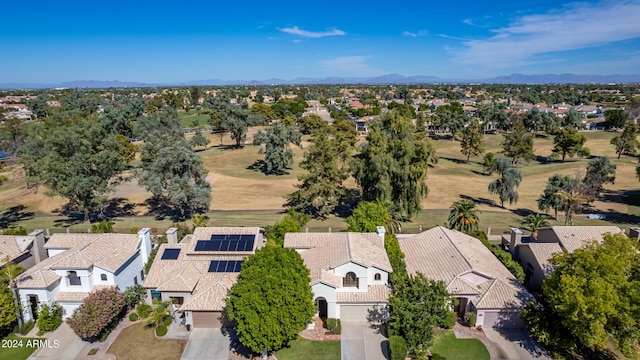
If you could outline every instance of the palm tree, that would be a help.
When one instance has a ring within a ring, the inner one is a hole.
[[[450,208],[450,213],[448,219],[448,224],[449,228],[453,229],[469,234],[478,230],[478,215],[479,211],[477,210],[476,205],[473,201],[463,199],[458,201],[454,202]]]
[[[24,267],[18,264],[14,264],[7,255],[5,262],[4,268],[0,272],[0,282],[7,284],[12,294],[14,303],[16,304],[17,318],[19,326],[22,326],[23,321],[22,317],[22,313],[19,300],[18,300],[16,288],[16,280],[19,275],[25,271]]]
[[[149,317],[144,320],[144,324],[147,326],[153,325],[152,326],[156,327],[163,324],[165,317],[167,313],[167,309],[171,303],[168,301],[159,301],[154,304],[153,311]]]
[[[579,210],[582,204],[588,202],[588,197],[585,196],[575,187],[569,190],[559,190],[553,195],[563,201],[563,208],[565,212],[565,221],[564,225],[566,226],[570,223],[572,227],[574,224],[574,216],[576,211]]]
[[[549,225],[546,215],[540,214],[530,214],[525,216],[521,224],[523,228],[532,232],[532,238],[537,239],[538,228],[544,227]]]

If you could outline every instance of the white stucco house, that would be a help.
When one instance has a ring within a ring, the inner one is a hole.
[[[317,311],[317,317],[338,318],[342,321],[361,321],[376,322],[386,319],[387,303],[391,290],[389,284],[389,275],[392,269],[384,247],[384,228],[380,227],[379,233],[354,233],[350,232],[334,233],[286,233],[283,247],[294,249],[299,252],[310,272],[312,290]]]
[[[398,235],[401,249],[405,255],[405,261],[407,272],[412,275],[420,273],[433,280],[443,281],[448,292],[459,302],[454,310],[460,317],[470,310],[477,313],[476,326],[487,328],[523,328],[524,324],[520,317],[520,313],[527,300],[533,298],[525,288],[480,240],[458,231],[439,226],[415,235]]]
[[[52,305],[55,301],[63,307],[63,318],[69,317],[80,305],[91,291],[106,287],[115,287],[123,291],[128,287],[142,283],[144,276],[144,266],[148,259],[151,249],[150,229],[146,228],[135,234],[53,234],[44,247],[49,253],[49,257],[33,266],[18,277],[16,283],[25,321],[36,320],[38,307],[43,304]]]
[[[265,244],[264,230],[258,227],[197,227],[194,232],[178,242],[176,228],[168,229],[167,234],[168,243],[161,245],[145,280],[143,285],[148,293],[147,300],[150,304],[155,299],[171,302],[173,315],[182,324],[189,328],[202,328],[227,327],[231,325],[226,319],[225,311],[227,291],[236,283],[243,260]]]
[[[44,248],[45,242],[45,238],[43,230],[36,230],[25,236],[15,235],[0,235],[0,269],[5,266],[7,259],[14,264],[21,265],[23,268],[28,269],[47,258],[47,252]]]

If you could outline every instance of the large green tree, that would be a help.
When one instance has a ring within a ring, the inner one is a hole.
[[[46,187],[46,195],[59,196],[68,199],[70,208],[84,214],[85,221],[89,220],[90,213],[101,209],[107,200],[107,196],[123,179],[121,172],[126,169],[125,154],[127,148],[94,117],[75,117],[65,112],[60,115],[48,117],[43,123],[36,123],[31,127],[29,135],[19,150],[20,160],[24,167],[30,182],[42,184]]]
[[[479,122],[475,119],[474,119],[467,124],[469,125],[462,130],[461,149],[462,154],[466,156],[466,163],[469,163],[470,155],[476,156],[481,154],[484,150],[483,132],[481,131]]]
[[[535,159],[533,138],[533,134],[527,132],[524,127],[522,121],[516,120],[513,125],[512,131],[505,135],[503,143],[503,152],[506,157],[512,160],[513,163],[517,166],[521,160],[527,161]]]
[[[237,281],[229,291],[226,302],[228,319],[236,322],[235,329],[242,344],[254,353],[270,352],[280,349],[296,338],[301,331],[311,322],[315,311],[311,289],[309,271],[299,254],[295,250],[271,246],[262,248],[244,261]]]
[[[605,115],[606,122],[608,127],[620,128],[624,127],[627,122],[628,118],[628,114],[624,110],[618,109],[610,109],[605,111],[604,115]]]
[[[563,200],[555,195],[560,190],[568,191],[573,184],[572,177],[558,174],[555,174],[549,178],[542,195],[537,199],[538,209],[541,211],[547,212],[552,209],[554,210],[554,216],[555,220],[558,220],[558,211],[563,210],[564,203]]]
[[[583,192],[588,198],[590,202],[595,201],[600,195],[604,189],[603,185],[609,183],[613,184],[615,181],[616,165],[611,162],[607,157],[598,157],[589,161],[584,179],[583,180]]]
[[[347,231],[354,232],[377,232],[377,226],[384,226],[387,233],[395,233],[399,227],[399,223],[393,218],[393,214],[389,212],[390,204],[379,201],[371,202],[364,201],[359,203],[350,216],[346,219],[348,226]]]
[[[403,218],[410,218],[422,209],[422,199],[429,193],[425,182],[429,163],[435,151],[429,140],[416,140],[414,128],[412,121],[399,115],[391,110],[370,126],[367,142],[363,147],[361,154],[353,162],[352,167],[353,175],[361,188],[363,200],[390,202],[395,206],[399,215]]]
[[[141,151],[140,169],[136,172],[139,183],[156,197],[166,201],[178,210],[182,218],[194,212],[208,211],[211,199],[211,188],[206,178],[208,171],[204,166],[201,159],[194,151],[184,136],[177,113],[172,109],[165,109],[142,118],[139,122],[140,137],[145,141]]]
[[[394,288],[394,291],[389,299],[390,313],[388,320],[390,331],[404,338],[411,349],[415,350],[427,345],[433,336],[432,327],[451,328],[455,324],[456,316],[449,308],[455,300],[449,295],[443,282],[438,282],[428,279],[418,272],[415,276],[410,277]]]
[[[265,154],[266,173],[271,174],[280,175],[285,174],[287,169],[293,168],[293,152],[290,147],[290,143],[301,147],[301,134],[292,126],[287,126],[277,121],[275,124],[268,128],[266,132],[258,131],[254,137],[253,145],[265,145],[259,152]]]
[[[346,189],[342,183],[348,177],[347,172],[341,168],[338,148],[335,144],[335,139],[329,139],[328,134],[321,131],[314,136],[312,145],[305,151],[304,158],[299,166],[308,172],[298,177],[301,183],[295,186],[299,189],[287,197],[291,205],[300,210],[319,218],[324,218],[337,207],[340,201],[346,194]]]
[[[474,202],[469,200],[464,199],[454,202],[450,208],[450,211],[448,219],[448,227],[465,233],[470,234],[478,230],[478,223],[479,219],[478,214],[479,213]]]
[[[12,323],[17,320],[19,325],[22,325],[22,316],[16,285],[16,281],[18,276],[25,271],[23,266],[12,262],[8,255],[6,256],[4,265],[0,272],[0,291],[3,292],[1,301],[0,302],[2,306],[0,306],[3,310],[0,314],[0,328]],[[6,296],[12,300],[12,305],[7,303]]]
[[[615,146],[618,159],[624,154],[634,156],[637,154],[637,150],[640,146],[640,142],[637,138],[639,127],[638,129],[638,125],[633,122],[627,122],[621,135],[615,137],[611,139],[611,144]]]
[[[496,165],[496,171],[499,177],[488,185],[489,194],[494,194],[499,196],[501,207],[504,207],[505,200],[509,202],[509,204],[517,203],[518,199],[518,194],[517,189],[521,182],[522,178],[521,171],[517,168],[507,159],[503,158],[498,158]]]
[[[560,156],[563,163],[567,155],[570,157],[578,156],[580,157],[589,156],[590,152],[588,148],[584,147],[584,145],[587,139],[585,135],[578,133],[577,129],[569,128],[565,128],[555,136],[553,141],[554,145],[550,159],[556,159]]]
[[[528,325],[530,333],[545,345],[572,349],[580,346],[599,351],[605,350],[612,338],[618,349],[628,356],[637,355],[637,346],[640,335],[640,291],[640,249],[637,242],[628,238],[623,234],[606,234],[602,245],[594,242],[571,253],[563,253],[555,254],[550,261],[554,270],[543,283],[544,307],[528,306],[523,316]]]

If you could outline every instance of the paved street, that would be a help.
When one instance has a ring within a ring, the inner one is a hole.
[[[372,328],[370,324],[366,322],[342,322],[341,343],[341,360],[382,360],[389,359],[388,342],[387,338],[379,331],[378,327]]]

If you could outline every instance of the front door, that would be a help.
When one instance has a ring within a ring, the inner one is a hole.
[[[29,300],[30,308],[33,320],[37,320],[38,316],[38,304],[39,304],[37,295],[29,295]]]
[[[326,318],[327,316],[327,302],[325,298],[320,297],[316,299],[316,309],[319,317],[322,318]]]

